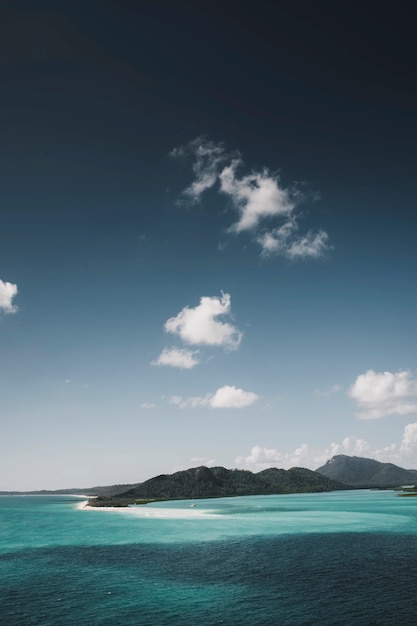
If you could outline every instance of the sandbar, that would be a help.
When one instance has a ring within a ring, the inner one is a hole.
[[[196,519],[206,517],[218,516],[219,515],[210,511],[193,507],[181,509],[177,508],[168,508],[152,507],[152,505],[133,505],[125,507],[96,507],[88,505],[88,500],[87,500],[77,504],[77,509],[81,510],[98,511],[108,511],[124,513],[140,517],[147,518],[172,519]]]

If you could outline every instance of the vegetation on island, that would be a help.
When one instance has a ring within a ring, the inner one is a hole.
[[[97,507],[115,506],[120,507],[135,503],[143,504],[149,501],[175,499],[181,499],[280,494],[330,491],[348,488],[344,485],[310,470],[303,468],[293,468],[289,470],[270,468],[254,474],[248,470],[228,469],[221,467],[210,468],[202,466],[170,474],[159,475],[135,486],[123,493],[108,497],[102,495],[88,501],[89,505]]]

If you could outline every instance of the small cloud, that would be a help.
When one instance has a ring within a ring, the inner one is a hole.
[[[263,232],[257,237],[257,241],[260,245],[262,249],[262,256],[267,257],[274,254],[284,256],[292,260],[322,257],[329,248],[328,243],[328,234],[321,230],[315,233],[310,231],[306,235],[299,237],[295,234],[299,226],[292,219],[280,227],[267,231]]]
[[[181,396],[172,396],[169,400],[170,404],[177,405],[180,409],[189,408],[196,408],[202,406],[208,406],[209,404],[210,394],[204,397],[192,397],[184,398]]]
[[[154,403],[148,402],[143,402],[140,406],[141,409],[143,409],[147,410],[155,408],[156,405]]]
[[[18,307],[13,304],[13,298],[17,295],[18,291],[17,285],[9,282],[4,282],[0,279],[0,312],[3,312],[7,314],[12,314],[17,312]]]
[[[309,258],[316,259],[322,257],[326,251],[330,249],[328,245],[328,234],[322,230],[321,230],[316,233],[310,231],[304,237],[296,238],[289,244],[286,254],[287,257],[293,260],[296,259],[305,259]]]
[[[170,403],[175,405],[182,409],[185,408],[194,408],[202,406],[206,406],[212,409],[231,408],[244,408],[251,405],[259,399],[258,395],[252,392],[248,392],[233,386],[225,385],[217,390],[214,394],[208,394],[203,397],[195,397],[183,398],[180,396],[174,396],[170,398]]]
[[[218,389],[210,399],[209,404],[210,408],[243,408],[252,404],[259,399],[258,395],[252,392],[247,392],[233,386],[226,385]]]
[[[164,349],[157,359],[150,364],[157,366],[167,366],[185,369],[190,369],[197,365],[200,362],[194,357],[199,351],[190,351],[185,349],[171,348],[172,349],[164,348]]]
[[[369,369],[365,374],[359,375],[347,394],[356,401],[360,410],[356,415],[359,419],[379,419],[388,415],[405,415],[417,413],[417,380],[413,379],[410,371],[406,370],[395,373],[387,371],[379,373]]]
[[[222,292],[221,297],[201,297],[200,304],[193,308],[187,306],[178,313],[178,315],[167,320],[164,327],[166,332],[172,333],[180,336],[183,341],[191,345],[200,345],[219,346],[229,349],[236,349],[240,343],[242,338],[242,334],[233,324],[217,319],[230,316],[231,310],[231,296]]]
[[[64,382],[66,385],[71,384],[73,381],[70,379],[65,379]]]

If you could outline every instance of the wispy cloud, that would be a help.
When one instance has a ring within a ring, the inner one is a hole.
[[[288,221],[282,226],[259,234],[256,239],[262,248],[262,256],[267,257],[273,254],[285,256],[292,260],[310,258],[320,258],[328,249],[328,237],[327,233],[321,230],[315,233],[310,231],[301,237],[296,236],[298,225],[294,219]]]
[[[207,406],[206,397],[192,397],[184,398],[181,396],[171,396],[169,400],[170,404],[175,405],[182,409],[187,408],[195,408],[201,406]]]
[[[194,464],[197,463],[200,465],[204,465],[208,467],[214,467],[216,464],[216,459],[212,458],[202,457],[191,457],[190,461]]]
[[[186,145],[175,148],[171,151],[170,156],[179,158],[191,157],[193,161],[192,166],[195,178],[192,184],[184,190],[183,195],[193,204],[198,203],[203,192],[215,185],[222,166],[230,157],[226,152],[223,143],[215,143],[206,139],[201,138],[197,138]]]
[[[191,158],[195,179],[191,185],[184,190],[183,195],[192,204],[199,202],[203,193],[217,185],[219,193],[227,197],[238,216],[236,221],[228,228],[228,232],[238,234],[245,231],[250,232],[261,247],[261,256],[281,255],[293,260],[321,257],[329,248],[327,232],[321,230],[314,232],[310,231],[303,235],[297,233],[299,216],[296,212],[297,203],[304,196],[296,189],[290,189],[283,186],[277,174],[270,172],[267,168],[244,175],[238,174],[244,165],[239,152],[227,153],[222,143],[217,144],[201,136],[186,145],[172,151],[171,156]],[[269,226],[272,220],[279,221],[280,226]],[[267,221],[268,227],[259,229]]]
[[[231,311],[231,299],[230,295],[226,293],[222,293],[221,297],[201,297],[199,305],[193,308],[187,306],[180,311],[175,317],[168,319],[164,326],[166,331],[177,335],[186,343],[192,345],[196,345],[219,346],[228,349],[236,349],[240,343],[242,338],[242,334],[234,325],[229,322],[219,320],[218,318],[230,317]]]
[[[71,388],[75,390],[84,389],[89,389],[90,387],[90,383],[83,383],[83,382],[68,378],[63,381],[66,386],[70,389]]]
[[[170,403],[175,405],[182,409],[187,408],[194,408],[204,406],[214,409],[231,408],[244,408],[251,405],[260,398],[256,393],[245,391],[234,386],[225,385],[212,394],[208,394],[203,397],[193,397],[183,398],[180,396],[174,396],[170,398]]]
[[[174,348],[164,348],[162,352],[156,360],[151,363],[152,365],[159,366],[168,366],[183,369],[190,369],[197,365],[200,361],[194,357],[199,351],[193,351],[172,347]]]
[[[155,408],[155,404],[151,402],[143,402],[140,406],[140,408],[147,410],[149,410]]]
[[[337,393],[341,392],[344,388],[340,385],[336,384],[334,385],[328,389],[323,390],[317,389],[314,392],[314,396],[317,398],[321,398],[328,397]]]
[[[0,279],[0,311],[9,314],[17,313],[18,307],[13,304],[13,298],[17,295],[18,291],[17,285],[9,282],[5,282]]]
[[[357,402],[359,410],[356,416],[360,419],[378,419],[388,415],[405,415],[417,413],[417,381],[408,370],[401,371],[394,373],[388,371],[382,372],[376,372],[369,369],[366,373],[359,375],[354,383],[350,388],[348,394]]]

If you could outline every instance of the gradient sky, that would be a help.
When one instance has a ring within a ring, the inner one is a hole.
[[[416,221],[416,105],[414,7],[410,1],[393,4],[322,1],[215,3],[116,0],[2,0],[0,11],[1,122],[0,253],[0,489],[66,488],[142,481],[152,476],[202,464],[252,469],[299,466],[315,469],[336,453],[355,454],[417,468]]]

